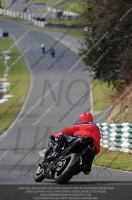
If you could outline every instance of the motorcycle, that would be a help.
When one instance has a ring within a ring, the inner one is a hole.
[[[89,149],[88,138],[80,137],[79,138],[75,137],[69,137],[68,144],[69,142],[69,146],[65,146],[65,144],[62,148],[62,151],[59,157],[55,159],[52,161],[48,161],[48,157],[46,154],[46,156],[42,162],[38,164],[39,166],[35,173],[34,178],[34,179],[36,182],[40,182],[44,180],[46,178],[55,180],[56,183],[60,184],[64,184],[68,182],[74,175],[76,175],[82,171],[83,161],[83,156]],[[53,140],[52,142],[52,149],[49,154],[50,156],[53,152],[54,147],[56,144]],[[39,152],[40,156],[43,156],[43,158],[46,151],[46,150]]]
[[[52,48],[49,50],[51,55],[53,56],[51,57],[55,57],[55,50]]]

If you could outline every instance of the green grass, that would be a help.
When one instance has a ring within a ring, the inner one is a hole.
[[[120,110],[112,120],[115,122],[113,123],[122,123],[127,122],[132,123],[132,105],[131,98],[129,102],[123,101],[122,106]],[[132,91],[129,93],[130,95],[132,92]]]
[[[4,66],[4,62],[1,62],[0,60],[0,78],[3,78],[5,67]],[[0,100],[2,98],[3,94],[4,93],[0,93]],[[0,87],[1,85],[1,80],[0,82]],[[1,54],[0,56],[1,58]]]
[[[82,6],[83,4],[79,2],[75,2],[75,0],[62,0],[55,5],[55,3],[58,1],[54,0],[35,0],[34,3],[50,3],[53,7],[54,5],[54,8],[65,10],[68,10],[69,12],[82,13],[83,13],[83,6]]]
[[[116,152],[110,151],[104,148],[101,148],[101,150],[99,154],[95,157],[93,164],[106,167],[111,168],[125,170],[132,171],[132,155],[127,153],[121,152]]]
[[[47,7],[43,7],[42,9],[41,7],[41,11],[46,13],[47,11],[48,13]]]
[[[77,38],[81,40],[84,40],[83,31],[84,30],[76,29],[70,29],[70,30],[67,34],[67,35]],[[61,28],[57,28],[43,27],[39,27],[32,24],[27,24],[41,30],[46,31],[52,31],[64,33],[66,32],[68,28],[66,29]]]
[[[59,24],[63,24],[68,25],[66,24],[77,25],[81,25],[82,24],[79,20],[75,19],[73,20],[48,20],[46,21],[50,24],[54,23]]]
[[[1,0],[1,6],[6,8],[7,6],[6,1],[5,0]]]
[[[83,31],[79,29],[72,29],[68,32],[68,36],[69,35],[73,37],[77,38],[81,40],[84,40]]]
[[[9,76],[7,78],[7,82],[11,83],[10,84],[10,88],[13,88],[8,92],[5,94],[10,94],[15,96],[9,99],[8,101],[2,104],[0,104],[0,133],[1,133],[9,127],[13,122],[16,118],[21,109],[24,102],[28,93],[29,88],[30,84],[30,77],[29,72],[26,65],[24,60],[22,56],[21,59],[16,62],[11,68],[9,72]],[[9,37],[5,37],[7,38],[0,38],[0,52],[3,51],[8,50],[14,43],[14,41]],[[10,67],[13,62],[17,60],[20,55],[21,55],[19,51],[16,47],[16,46],[11,49],[11,53],[9,54],[11,58],[12,59],[8,60],[8,67]],[[5,68],[3,64],[4,58],[0,59],[0,78],[3,78],[3,74],[5,70]],[[15,100],[19,98],[19,102],[18,100],[17,103],[9,109],[9,108],[15,101]],[[1,117],[3,113],[5,113],[8,109],[8,112],[2,117]],[[18,82],[14,87],[14,85],[18,80]],[[1,58],[1,54],[0,56]]]
[[[93,88],[92,92],[93,96],[93,102],[94,102],[98,101],[97,102],[94,107],[94,111],[101,111],[109,107],[113,102],[111,96],[112,95],[116,92],[115,88],[114,90],[112,86],[108,87],[107,88],[107,83],[102,82],[104,81],[98,80],[94,80],[93,83]],[[95,84],[95,88],[94,86]]]
[[[11,16],[2,16],[2,19],[9,20],[15,22],[25,22],[29,20],[27,20],[17,18],[9,17]]]
[[[69,12],[82,13],[83,13],[83,9],[81,5],[83,5],[81,3],[77,2],[74,1],[76,0],[64,0],[60,1],[60,3],[56,6],[54,7],[56,8],[64,10],[68,10]]]
[[[54,0],[32,0],[32,2],[37,3],[45,3],[50,2],[54,2]]]

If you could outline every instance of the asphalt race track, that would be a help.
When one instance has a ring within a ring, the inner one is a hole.
[[[24,3],[24,1],[20,0],[15,1],[12,5],[12,7],[11,4],[11,0],[6,0],[6,1],[8,5],[8,7],[10,6],[13,11],[24,12],[24,8],[28,7],[27,8],[29,9],[31,14],[37,17],[42,17],[42,16],[47,19],[48,17],[48,12],[47,14],[42,11],[42,6],[43,8],[45,7],[46,9],[46,5],[42,4],[32,4],[34,3],[30,4],[29,2],[25,3],[27,2]],[[57,17],[53,14],[51,14],[49,15],[53,17],[51,18],[53,18]]]
[[[31,74],[31,88],[28,97],[18,118],[8,131],[4,133],[5,137],[0,139],[0,156],[8,149],[8,153],[0,162],[0,184],[34,184],[33,175],[34,170],[39,158],[38,152],[47,146],[48,139],[49,135],[62,129],[67,126],[74,124],[78,120],[79,114],[89,108],[91,104],[90,99],[90,78],[83,72],[84,66],[83,62],[80,62],[70,73],[69,71],[79,59],[79,56],[59,42],[55,44],[56,57],[52,58],[49,52],[43,57],[40,48],[41,43],[45,43],[47,51],[56,42],[53,38],[44,32],[31,27],[26,26],[23,24],[15,23],[2,20],[0,22],[0,26],[4,31],[8,31],[16,42],[23,34],[27,33],[18,44],[21,54],[28,46],[30,49],[25,56],[26,61]],[[82,174],[77,175],[70,181],[68,185],[73,184],[113,184],[111,185],[120,184],[125,184],[132,183],[132,173],[105,168],[93,166],[92,170],[89,176],[85,176]],[[54,186],[54,181],[50,180],[44,180],[40,185],[46,185],[47,183]],[[55,62],[60,56],[63,52],[67,52],[56,62]],[[54,66],[47,70],[54,62]],[[35,64],[38,60],[40,61],[36,64]],[[48,90],[49,92],[45,95]]]

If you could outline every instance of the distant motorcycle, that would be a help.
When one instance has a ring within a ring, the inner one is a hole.
[[[51,57],[55,57],[55,50],[52,48],[49,50],[51,55],[53,56]]]
[[[46,178],[55,180],[58,184],[64,184],[68,182],[74,175],[76,175],[82,171],[83,164],[83,160],[82,158],[86,151],[89,151],[89,145],[87,140],[89,140],[87,138],[83,138],[69,137],[68,144],[69,142],[69,147],[64,146],[63,148],[62,146],[62,152],[60,156],[54,160],[52,161],[48,161],[48,156],[52,154],[54,150],[54,146],[57,144],[55,142],[51,140],[52,146],[51,150],[45,158],[46,150],[41,151],[39,152],[40,156],[44,158],[44,160],[40,163],[38,168],[36,172],[35,171],[34,179],[36,182],[40,182]]]

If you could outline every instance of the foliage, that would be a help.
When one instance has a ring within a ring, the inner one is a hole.
[[[110,0],[112,1],[106,0],[89,0],[85,1],[87,5],[85,7],[85,11],[83,15],[82,14],[82,19],[85,24],[90,30],[84,33],[85,37],[85,43],[86,47],[82,49],[81,55],[83,55],[83,60],[87,65],[90,71],[94,71],[94,78],[102,79],[108,83],[108,85],[113,84],[118,90],[123,84],[129,85],[132,80],[131,76],[132,74],[132,68],[131,64],[132,58],[132,39],[131,41],[132,33],[132,26],[131,28],[132,20],[132,0]],[[116,80],[124,80],[122,82]]]

